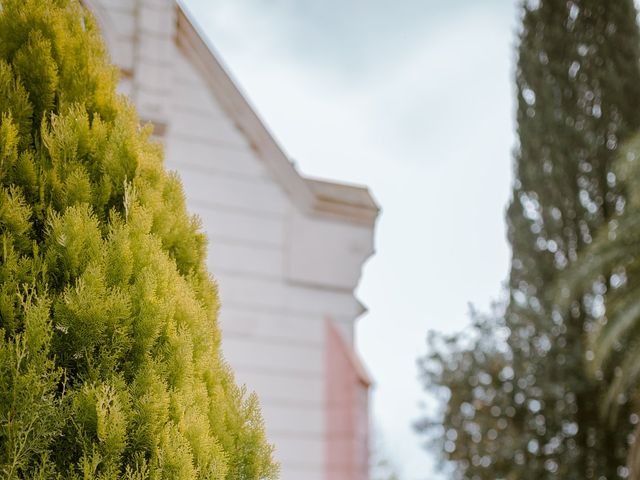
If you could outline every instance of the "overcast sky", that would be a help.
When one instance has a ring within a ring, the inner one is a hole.
[[[367,185],[383,209],[376,231],[376,254],[365,267],[358,296],[370,309],[358,324],[358,347],[376,383],[372,417],[390,459],[398,466],[402,480],[435,480],[432,458],[420,448],[420,438],[413,434],[411,424],[422,414],[418,404],[426,398],[417,379],[416,358],[426,353],[425,337],[429,329],[452,332],[468,325],[468,302],[486,311],[491,300],[499,296],[507,272],[509,255],[503,219],[511,182],[511,153],[514,143],[514,110],[512,78],[517,11],[515,0],[187,0],[183,1],[254,106],[303,174]]]

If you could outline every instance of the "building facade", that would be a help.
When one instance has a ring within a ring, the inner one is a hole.
[[[373,231],[379,209],[366,189],[301,177],[232,80],[183,9],[172,0],[84,0],[97,18],[113,60],[121,69],[121,91],[132,98],[144,122],[153,122],[156,136],[165,144],[166,167],[177,171],[182,178],[190,211],[199,215],[210,242],[208,264],[219,285],[222,307],[220,317],[224,354],[236,373],[237,380],[259,395],[269,438],[275,444],[282,480],[366,480],[368,456],[368,379],[354,351],[354,322],[365,311],[354,295],[364,261],[373,253]]]

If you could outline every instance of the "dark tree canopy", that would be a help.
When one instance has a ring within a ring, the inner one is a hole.
[[[232,373],[221,357],[217,290],[205,267],[206,240],[195,217],[187,215],[181,181],[164,170],[162,148],[150,139],[150,128],[141,128],[134,108],[115,92],[117,72],[111,65],[92,16],[75,0],[0,0],[0,478],[9,479],[206,479],[253,480],[275,478],[278,472],[271,459],[272,447],[266,442],[257,400],[235,385]]]
[[[538,0],[523,3],[516,72],[518,140],[515,157],[512,199],[507,211],[508,236],[512,249],[507,305],[501,321],[489,320],[476,335],[486,341],[459,348],[454,338],[428,362],[432,388],[444,387],[451,393],[444,414],[445,438],[452,443],[441,442],[446,458],[454,460],[461,478],[574,479],[624,478],[630,425],[628,401],[621,396],[614,420],[601,416],[599,405],[612,372],[600,371],[597,379],[589,375],[585,365],[593,355],[586,335],[593,330],[606,303],[607,282],[592,281],[563,301],[562,309],[557,302],[563,272],[578,260],[600,230],[607,229],[624,210],[627,192],[612,168],[619,148],[640,127],[640,39],[633,0]],[[496,349],[496,334],[506,330],[505,344]],[[469,444],[469,432],[475,433]]]

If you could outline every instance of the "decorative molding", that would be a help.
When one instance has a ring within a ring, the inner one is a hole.
[[[315,197],[315,203],[313,207],[314,212],[343,218],[347,218],[355,223],[360,223],[364,225],[373,225],[379,215],[380,209],[367,187],[326,181],[317,179],[305,178],[306,182],[314,193]]]

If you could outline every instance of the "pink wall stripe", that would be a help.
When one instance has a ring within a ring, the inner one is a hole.
[[[327,480],[368,480],[368,438],[369,434],[368,395],[370,379],[353,349],[344,339],[331,320],[327,320],[326,325],[327,411]]]

